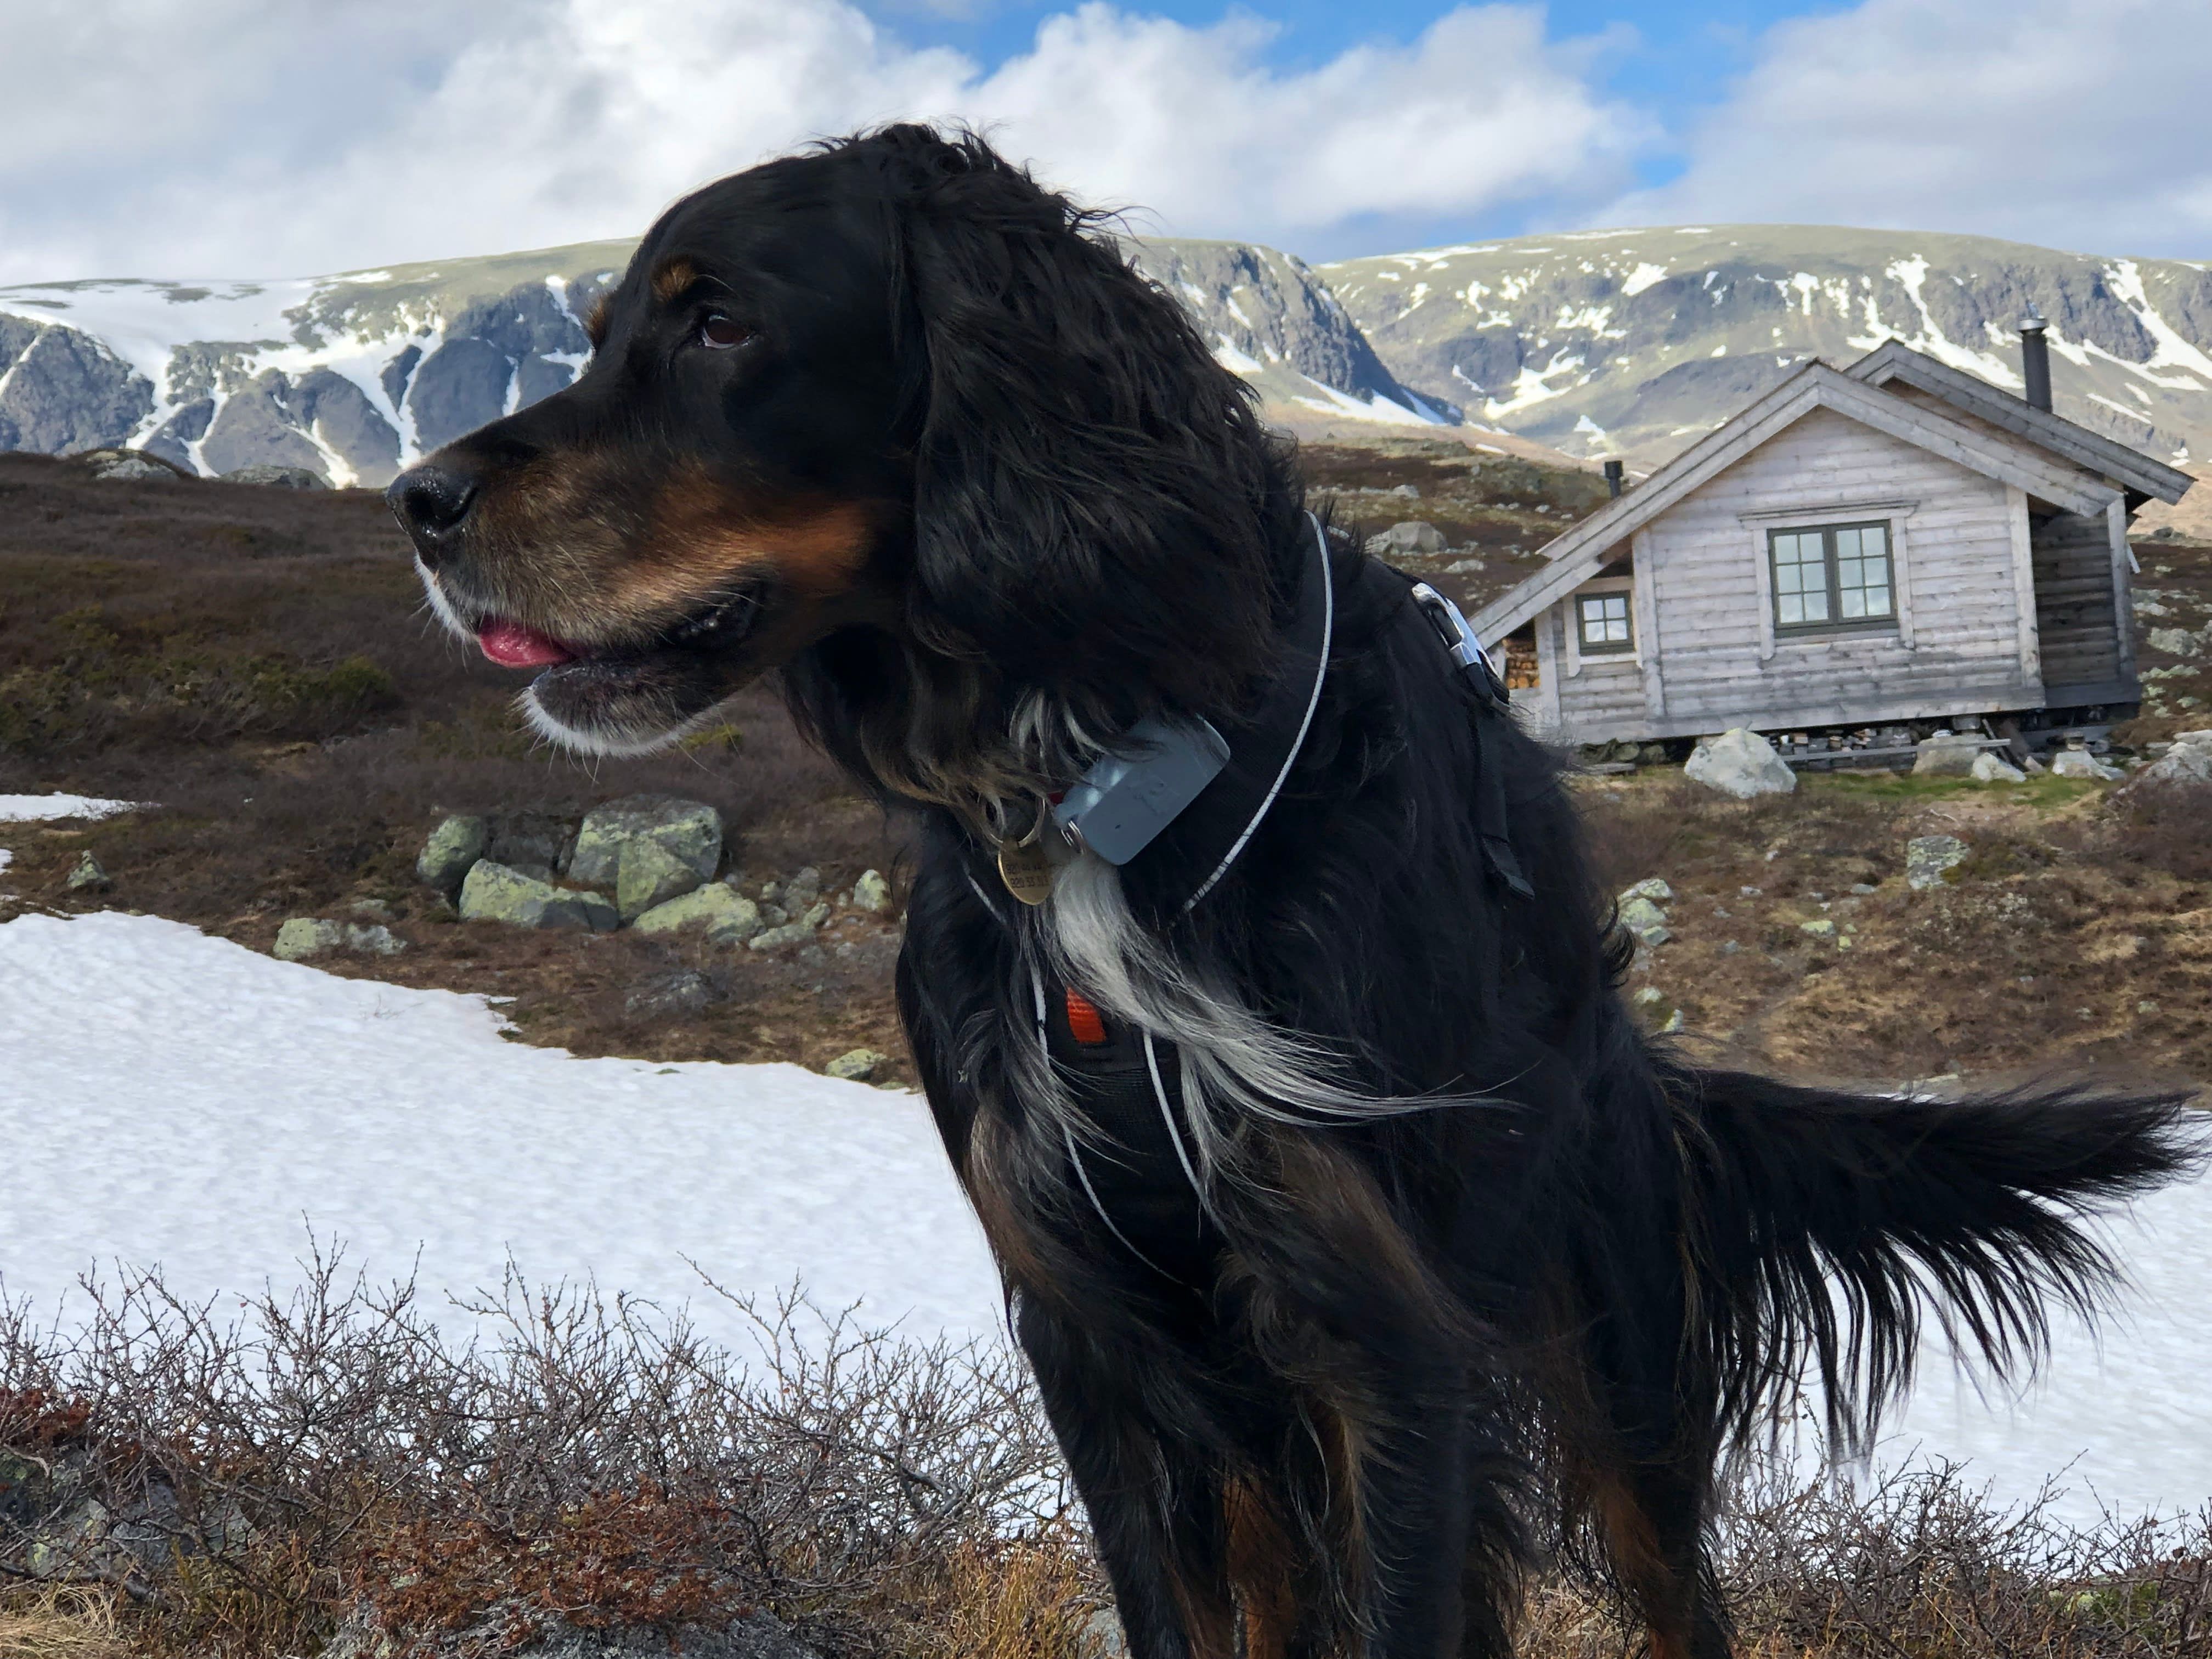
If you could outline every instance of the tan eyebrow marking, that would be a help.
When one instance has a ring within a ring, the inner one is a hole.
[[[672,301],[698,280],[700,272],[688,256],[676,255],[663,261],[654,270],[650,285],[654,298],[663,303]]]

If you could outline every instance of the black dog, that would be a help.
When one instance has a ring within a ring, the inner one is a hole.
[[[1687,1067],[1638,1035],[1615,990],[1623,965],[1552,757],[1518,732],[1446,614],[1304,514],[1291,458],[1182,314],[1087,218],[975,141],[902,125],[759,167],[701,191],[656,224],[591,325],[595,355],[574,386],[449,446],[392,487],[435,605],[500,661],[546,667],[525,699],[540,729],[579,749],[633,751],[671,741],[753,678],[779,671],[797,715],[866,787],[927,820],[900,976],[901,1010],[949,1153],[1003,1264],[1015,1322],[1086,1503],[1136,1657],[1505,1655],[1518,1573],[1545,1547],[1592,1559],[1635,1601],[1666,1659],[1713,1659],[1729,1645],[1705,1553],[1715,1459],[1808,1376],[1848,1439],[1905,1382],[1923,1320],[1938,1311],[2000,1366],[2033,1357],[2050,1302],[2091,1306],[2111,1277],[2075,1211],[2146,1188],[2191,1161],[2179,1101],[2051,1092],[1946,1103],[1852,1097]],[[1052,803],[1105,757],[1143,757],[1139,722],[1199,717],[1228,739],[1228,769],[1121,867],[1059,830]]]

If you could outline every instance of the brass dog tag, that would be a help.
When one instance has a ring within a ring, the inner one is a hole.
[[[1004,885],[1017,900],[1030,907],[1042,905],[1051,894],[1054,883],[1054,869],[1038,834],[1033,833],[1031,837],[1020,843],[1002,843],[998,853],[998,866]]]

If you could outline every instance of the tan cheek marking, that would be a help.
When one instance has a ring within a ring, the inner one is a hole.
[[[635,551],[638,559],[610,583],[609,603],[633,615],[692,605],[738,577],[771,570],[795,598],[817,603],[838,597],[851,589],[866,558],[870,540],[870,512],[859,502],[787,503],[779,511],[735,500],[717,488],[692,482],[664,492],[654,531]]]

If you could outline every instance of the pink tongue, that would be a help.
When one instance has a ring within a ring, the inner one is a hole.
[[[548,636],[510,622],[494,622],[478,629],[477,638],[483,654],[495,664],[515,668],[562,664],[573,660],[574,654]]]

